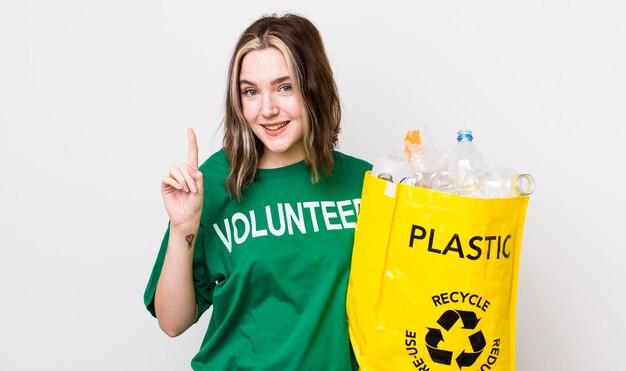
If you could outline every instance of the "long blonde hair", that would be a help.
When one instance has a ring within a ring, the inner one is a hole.
[[[274,15],[262,17],[247,28],[242,34],[236,46],[229,66],[224,123],[225,130],[223,143],[230,169],[226,182],[226,186],[231,196],[241,200],[243,189],[252,183],[257,173],[258,162],[263,154],[264,147],[262,143],[253,133],[243,115],[239,79],[242,60],[248,52],[271,47],[278,49],[284,55],[294,87],[301,95],[303,104],[302,113],[304,128],[303,139],[305,155],[305,162],[311,173],[311,181],[315,183],[320,180],[320,172],[325,177],[330,175],[334,167],[333,155],[340,129],[341,112],[338,94],[332,71],[318,30],[310,21],[303,17],[291,13],[281,16]]]

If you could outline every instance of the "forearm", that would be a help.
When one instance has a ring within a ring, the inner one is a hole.
[[[197,309],[192,273],[193,257],[199,222],[195,222],[180,226],[171,225],[166,255],[157,287],[155,297],[155,309],[160,328],[170,336],[176,336],[184,332],[196,321]]]

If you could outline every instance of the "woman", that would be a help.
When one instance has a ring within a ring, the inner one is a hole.
[[[208,329],[199,352],[192,361],[192,368],[198,370],[347,370],[357,368],[349,345],[345,309],[345,299],[355,224],[364,172],[372,168],[368,163],[335,151],[341,113],[336,87],[319,32],[307,19],[294,15],[264,17],[253,23],[241,36],[230,62],[226,101],[224,148],[213,155],[198,168],[196,136],[189,128],[189,162],[172,168],[162,182],[162,194],[170,221],[144,297],[147,308],[158,318],[160,327],[170,336],[177,336],[188,328],[213,304],[213,311]]]

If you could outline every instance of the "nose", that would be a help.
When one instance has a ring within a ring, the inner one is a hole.
[[[265,117],[271,117],[278,114],[278,106],[275,97],[271,94],[266,94],[263,98],[262,111],[262,115]]]

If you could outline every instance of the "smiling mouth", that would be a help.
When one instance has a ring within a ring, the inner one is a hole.
[[[289,124],[290,121],[285,121],[283,122],[282,122],[274,124],[261,124],[265,129],[271,131],[275,131],[280,129],[288,124]]]

